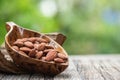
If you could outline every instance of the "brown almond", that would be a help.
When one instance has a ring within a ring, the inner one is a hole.
[[[24,52],[30,52],[32,50],[30,48],[26,47],[21,47],[20,50]]]
[[[55,56],[56,58],[57,52],[54,50],[52,50],[48,52],[46,56],[45,60],[48,61],[54,60]]]
[[[36,52],[34,48],[33,50],[30,51],[32,52],[29,52],[28,56],[34,58],[36,54]]]
[[[19,46],[17,47],[22,47],[24,45],[23,42],[19,41],[15,41],[14,44],[15,45]]]
[[[57,63],[64,63],[64,60],[60,58],[56,58],[53,60]]]
[[[41,43],[48,43],[48,41],[42,38],[37,38],[37,41]]]
[[[38,59],[40,59],[42,57],[43,53],[44,52],[40,51],[36,53],[35,57]]]
[[[47,53],[52,50],[54,49],[46,49],[42,52]]]
[[[22,42],[24,42],[28,40],[28,38],[23,38],[19,40]]]
[[[34,49],[38,49],[39,44],[34,44]]]
[[[19,54],[23,55],[28,57],[28,56],[25,52],[21,51],[19,51]]]
[[[40,45],[39,43],[38,50],[41,51],[45,49],[45,47],[46,43],[41,43]]]
[[[27,41],[34,42],[38,39],[36,37],[32,37],[28,39],[29,40]]]
[[[50,45],[45,45],[45,48],[50,49],[54,49],[54,47]]]
[[[68,57],[62,53],[58,53],[57,56],[58,57],[62,59],[67,59]]]
[[[34,46],[32,42],[28,41],[24,42],[24,44],[26,47],[33,48]]]
[[[34,44],[41,44],[37,41],[35,41]]]
[[[45,39],[47,42],[48,44],[50,41],[51,40],[45,37],[42,39]]]
[[[42,60],[45,61],[46,57],[42,57]]]
[[[13,48],[18,51],[19,51],[19,48],[16,46],[12,46],[12,48]]]

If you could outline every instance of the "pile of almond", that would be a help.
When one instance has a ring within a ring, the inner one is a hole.
[[[57,63],[64,63],[66,62],[68,58],[64,53],[60,53],[59,51],[55,49],[55,47],[50,44],[50,40],[41,38],[42,37],[30,37],[32,38],[27,38],[17,39],[13,44],[12,48],[13,48],[21,54],[26,56],[30,56],[29,57],[45,61],[53,61]]]

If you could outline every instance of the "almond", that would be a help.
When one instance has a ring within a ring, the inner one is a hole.
[[[38,52],[37,52],[35,56],[38,60],[39,59],[42,57],[43,53],[42,51]]]
[[[54,49],[54,47],[50,45],[45,45],[45,48],[50,49]]]
[[[13,48],[18,51],[19,51],[19,48],[16,46],[12,46],[12,48]]]
[[[45,47],[46,43],[42,43],[38,45],[38,50],[41,51],[45,49]]]
[[[37,38],[37,41],[41,43],[48,43],[48,41],[42,38]]]
[[[14,44],[15,45],[19,46],[17,47],[22,47],[24,45],[23,42],[19,41],[15,41]]]
[[[65,61],[63,59],[59,58],[54,58],[54,61],[57,63],[63,63]]]
[[[24,42],[28,40],[28,38],[24,38],[19,40],[22,42]]]
[[[28,41],[24,42],[24,44],[26,47],[33,48],[34,46],[32,42]]]
[[[54,49],[46,49],[42,52],[47,53],[52,50]]]
[[[36,53],[35,49],[31,50],[31,52],[29,52],[28,56],[32,57],[33,59],[35,57]]]
[[[34,44],[34,49],[38,49],[39,44]]]
[[[24,52],[30,52],[32,50],[30,48],[26,47],[21,47],[20,50]]]
[[[28,56],[25,52],[21,51],[19,51],[19,54],[23,55],[28,57]]]
[[[36,37],[32,37],[28,39],[29,40],[27,41],[34,42],[38,39]]]
[[[42,57],[42,60],[45,61],[46,57]]]
[[[58,53],[57,56],[58,57],[62,59],[67,59],[68,57],[62,53]]]
[[[57,52],[55,50],[51,50],[51,52],[50,50],[46,56],[45,60],[48,61],[54,60],[55,56],[56,58]]]

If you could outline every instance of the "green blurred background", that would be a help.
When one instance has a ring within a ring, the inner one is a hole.
[[[26,28],[34,30],[40,32],[45,33],[58,32],[62,33],[67,36],[67,40],[65,42],[63,46],[69,54],[69,55],[82,54],[103,54],[120,53],[120,4],[120,0],[71,0],[0,0],[0,44],[2,44],[4,40],[4,37],[6,33],[5,28],[5,22],[9,21],[13,21],[19,25]]]

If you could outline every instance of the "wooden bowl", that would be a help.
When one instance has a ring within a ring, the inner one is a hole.
[[[47,75],[51,75],[53,76],[58,74],[64,71],[68,66],[69,64],[67,59],[67,62],[63,63],[61,63],[49,62],[33,58],[32,58],[28,56],[21,55],[19,52],[12,48],[14,42],[18,39],[24,38],[35,37],[40,37],[44,38],[49,39],[53,46],[55,46],[55,47],[59,52],[63,53],[67,56],[68,56],[66,52],[59,44],[49,37],[43,34],[30,30],[20,27],[16,24],[12,22],[7,22],[6,25],[6,29],[8,33],[6,34],[5,39],[5,46],[8,52],[12,58],[15,64],[21,68],[23,68],[26,72],[35,73],[42,73]]]

